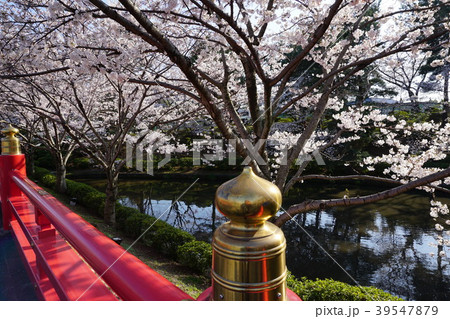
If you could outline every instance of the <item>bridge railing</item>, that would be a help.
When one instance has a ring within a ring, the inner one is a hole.
[[[24,155],[19,152],[13,152],[2,142],[2,154],[0,158],[0,188],[3,219],[3,227],[13,231],[25,259],[27,268],[35,284],[39,296],[45,300],[192,300],[192,298],[137,258],[129,253],[82,218],[63,205],[54,197],[26,177]],[[11,129],[2,132],[14,138]]]
[[[26,177],[25,156],[21,154],[19,142],[15,135],[18,131],[10,126],[1,132],[8,137],[2,140],[2,154],[0,158],[0,197],[2,212],[3,228],[12,229],[25,261],[25,265],[34,283],[38,295],[45,300],[193,300],[190,296],[146,265],[65,206],[50,194]],[[215,230],[212,243],[213,253],[211,274],[212,286],[204,291],[196,300],[301,300],[286,285],[287,270],[285,260],[286,241],[281,230],[267,220],[276,214],[281,205],[281,192],[275,185],[257,176],[247,167],[239,176],[225,183],[217,189],[215,200],[216,208],[231,220]]]

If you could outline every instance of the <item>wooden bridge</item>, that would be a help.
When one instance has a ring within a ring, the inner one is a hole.
[[[40,300],[194,300],[190,296],[153,270],[62,204],[55,198],[28,178],[25,169],[25,156],[21,153],[18,139],[14,136],[17,132],[15,128],[9,127],[1,132],[8,136],[2,140],[2,154],[0,158],[0,194],[3,228],[12,232],[31,280]],[[253,235],[265,222],[259,214],[260,222],[255,228],[243,227],[241,233],[251,228],[252,238],[245,237],[242,243],[235,243],[238,251],[234,252],[230,247],[226,251],[216,239],[213,260],[213,277],[212,286],[202,293],[197,300],[300,300],[295,294],[286,288],[284,254],[285,241],[281,241],[277,253],[270,254],[253,243],[260,241],[260,237]],[[263,205],[267,205],[266,201],[257,208],[259,213],[264,212]],[[271,264],[278,269],[267,269]],[[276,230],[278,238],[281,231]]]

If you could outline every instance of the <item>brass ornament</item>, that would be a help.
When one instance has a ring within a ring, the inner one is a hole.
[[[281,206],[282,196],[277,186],[270,182],[255,175],[250,167],[246,167],[239,176],[223,184],[216,190],[215,205],[221,213],[231,220],[220,226],[213,235],[213,255],[212,278],[213,294],[212,299],[217,300],[286,300],[286,278],[287,272],[285,260],[286,241],[283,232],[275,225],[266,220],[275,215]]]
[[[6,136],[6,137],[1,139],[1,145],[2,155],[17,155],[21,154],[20,147],[20,142],[18,138],[14,136],[19,133],[19,129],[15,128],[10,124],[0,132]]]

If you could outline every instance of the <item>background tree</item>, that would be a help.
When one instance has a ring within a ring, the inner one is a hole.
[[[77,76],[78,82],[74,81],[70,78],[59,82],[59,87],[52,91],[48,91],[49,86],[42,84],[40,88],[45,97],[48,104],[44,107],[33,107],[34,111],[51,120],[53,125],[63,128],[77,147],[87,154],[104,170],[107,179],[104,218],[107,223],[114,224],[115,220],[115,205],[118,194],[118,176],[121,169],[126,162],[125,153],[125,145],[132,132],[139,139],[138,144],[151,133],[153,137],[149,142],[147,139],[145,146],[150,148],[165,142],[163,130],[164,126],[179,119],[172,117],[178,113],[177,105],[169,106],[165,103],[161,103],[159,92],[152,91],[149,87],[137,87],[132,84],[117,82],[100,74],[93,76]],[[181,118],[187,117],[185,113],[181,112]],[[91,85],[85,86],[86,81]]]
[[[437,88],[442,90],[443,113],[442,122],[445,123],[450,116],[449,93],[450,51],[450,37],[448,32],[443,35],[442,39],[433,39],[429,41],[427,52],[432,52],[426,63],[421,69],[421,73],[431,73],[432,75],[431,81],[428,83],[431,87],[428,89],[432,90]],[[426,0],[422,0],[420,4],[429,5],[430,2],[434,5],[439,6],[439,10],[435,11],[434,18],[437,19],[444,19],[450,15],[450,5],[447,1],[433,0],[432,1]],[[439,24],[434,27],[438,30],[443,27]]]
[[[24,110],[18,110],[14,107],[11,108],[7,107],[4,100],[5,94],[1,93],[0,103],[6,105],[0,114],[0,121],[4,127],[5,125],[10,124],[20,129],[19,133],[21,140],[21,151],[25,154],[26,162],[26,168],[27,174],[32,175],[34,172],[34,155],[35,151],[40,145],[39,141],[36,140],[36,136],[40,136],[41,134],[40,128],[38,124],[40,120],[39,116],[32,114],[31,116],[30,112],[24,112]]]
[[[67,188],[66,181],[67,164],[77,144],[61,126],[36,110],[41,109],[47,109],[49,106],[44,95],[40,92],[40,88],[35,85],[34,81],[18,83],[17,81],[2,81],[0,91],[1,95],[0,99],[6,110],[3,114],[9,114],[7,121],[16,125],[21,129],[21,134],[25,139],[25,145],[30,145],[25,151],[27,158],[27,162],[34,163],[33,157],[34,153],[33,149],[37,147],[43,148],[50,153],[56,168],[56,188],[60,193],[65,193]],[[33,173],[33,169],[31,169],[31,174]]]
[[[420,111],[419,104],[419,94],[427,77],[427,73],[420,72],[427,59],[432,53],[424,54],[418,52],[414,54],[410,53],[396,54],[383,61],[379,66],[378,70],[381,75],[383,80],[395,86],[401,90],[407,92],[409,100],[412,105],[413,111],[418,112]]]
[[[301,153],[315,148],[324,149],[352,138],[364,128],[355,124],[381,123],[380,114],[372,110],[347,109],[336,97],[336,91],[351,78],[375,62],[398,53],[426,49],[431,40],[442,41],[448,33],[448,16],[436,19],[435,15],[442,5],[421,5],[413,0],[408,8],[381,10],[372,16],[365,15],[375,5],[376,1],[351,1],[337,0],[330,3],[316,0],[307,2],[287,1],[280,3],[273,1],[199,1],[137,2],[121,0],[114,4],[99,0],[75,1],[42,1],[42,6],[31,6],[25,1],[12,2],[22,14],[9,16],[7,43],[11,37],[33,35],[35,40],[29,41],[30,50],[46,57],[44,64],[30,64],[26,58],[12,54],[10,70],[4,77],[36,76],[72,69],[78,72],[116,74],[123,83],[138,83],[149,87],[162,87],[201,105],[225,139],[233,140],[240,156],[247,158],[257,174],[273,180],[284,193],[297,182],[305,169],[305,165],[294,166]],[[410,189],[446,178],[450,173],[450,168],[419,178],[389,192],[373,194],[371,200],[382,199]],[[274,127],[275,119],[291,110],[300,108],[304,111],[303,122],[282,132]],[[320,67],[322,73],[301,86],[296,85],[299,77],[295,72],[298,66],[308,60]],[[342,125],[334,128],[321,127],[327,110],[337,113]],[[383,32],[375,27],[373,23],[387,24],[395,20],[396,32]],[[305,202],[289,208],[290,216],[305,211],[304,207],[314,207]],[[247,108],[251,118],[250,125],[244,123],[237,112],[238,108]],[[345,205],[360,204],[364,201],[355,197],[339,202]],[[282,62],[293,47],[301,48],[290,59],[288,64]],[[278,139],[278,151],[274,152],[267,139]],[[334,200],[320,201],[320,208],[336,205]],[[106,39],[107,45],[92,46],[94,39]],[[158,63],[128,64],[123,61],[145,61],[149,59]],[[38,39],[33,31],[38,25],[41,35]],[[140,65],[134,68],[120,68],[125,65]]]

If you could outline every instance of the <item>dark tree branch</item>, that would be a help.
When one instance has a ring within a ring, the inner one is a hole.
[[[321,210],[334,207],[350,206],[359,205],[376,202],[385,199],[393,197],[421,186],[424,186],[436,181],[441,180],[450,176],[450,167],[443,170],[408,183],[391,189],[370,195],[353,198],[348,198],[324,200],[309,200],[292,206],[280,216],[276,219],[275,224],[281,226],[296,215],[313,210]]]
[[[395,180],[388,178],[381,177],[368,175],[358,175],[336,176],[330,176],[314,174],[310,174],[312,175],[307,175],[296,178],[296,181],[315,180],[337,181],[356,180],[374,181],[377,182],[393,184],[400,185],[405,185],[401,181]],[[450,190],[444,187],[436,186],[429,184],[428,183],[427,187],[433,188],[438,191],[445,193],[450,194]]]
[[[201,98],[194,94],[178,86],[159,81],[155,80],[156,81],[150,81],[138,79],[129,79],[128,82],[151,86],[158,86],[170,89],[170,90],[178,92],[183,94],[187,96],[200,103],[201,103]]]
[[[38,72],[21,74],[1,75],[0,74],[0,79],[16,79],[30,77],[38,76],[48,74],[64,71],[71,69],[68,67],[62,67],[60,68],[59,68],[48,70]]]
[[[336,0],[330,8],[328,15],[314,32],[311,39],[302,51],[274,78],[270,80],[270,85],[272,86],[278,83],[282,79],[289,76],[306,56],[307,56],[312,49],[320,40],[328,29],[333,19],[337,13],[342,0]]]

